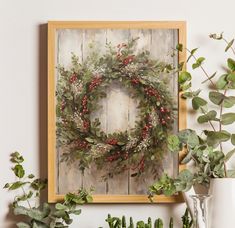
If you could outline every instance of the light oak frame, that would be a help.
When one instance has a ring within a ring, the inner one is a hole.
[[[55,37],[57,29],[73,29],[77,28],[86,29],[135,29],[178,29],[178,40],[185,48],[186,42],[186,22],[182,21],[156,21],[120,21],[116,22],[112,21],[109,22],[105,21],[95,21],[97,22],[89,21],[49,21],[48,24],[48,202],[57,202],[63,200],[64,196],[56,194],[56,137],[55,133],[56,128],[55,99]],[[149,200],[146,195],[93,195],[93,203],[149,203]],[[173,196],[167,197],[162,195],[153,197],[154,202],[161,203],[177,203],[184,202],[181,193]],[[179,99],[179,129],[186,129],[186,103],[183,99]],[[186,52],[184,51],[179,52],[178,59],[180,63],[186,60]],[[185,166],[179,165],[179,171]]]

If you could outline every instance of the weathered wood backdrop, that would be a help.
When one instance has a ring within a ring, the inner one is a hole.
[[[142,30],[102,29],[63,29],[57,30],[56,51],[56,65],[63,65],[65,68],[70,66],[71,62],[71,52],[75,53],[82,62],[88,54],[90,43],[96,43],[101,51],[105,51],[105,43],[111,42],[113,46],[125,42],[130,38],[134,38],[139,37],[137,49],[142,49],[149,50],[152,57],[176,65],[178,60],[177,56],[171,57],[172,48],[178,43],[178,31],[175,29],[146,29]],[[95,193],[100,194],[146,194],[146,189],[149,184],[153,183],[153,179],[150,174],[146,174],[145,177],[137,181],[127,172],[105,182],[100,181],[102,173],[93,166],[82,175],[78,168],[78,164],[74,163],[73,165],[69,166],[65,163],[60,162],[61,149],[57,148],[57,194],[63,194],[75,190],[82,186],[89,188],[91,185],[95,187]],[[133,100],[129,95],[127,91],[118,84],[113,83],[107,90],[107,98],[100,101],[102,107],[98,112],[93,114],[93,117],[99,117],[103,130],[108,133],[127,130],[133,128],[138,110],[136,109],[138,101]],[[178,167],[178,163],[177,158],[169,154],[163,162],[164,172],[166,172],[171,176],[177,173]],[[178,103],[178,96],[177,77],[173,77],[168,86],[172,91]],[[176,119],[174,126],[174,131],[178,131],[178,120]],[[59,77],[58,72],[56,77]],[[177,109],[176,116],[178,116]]]

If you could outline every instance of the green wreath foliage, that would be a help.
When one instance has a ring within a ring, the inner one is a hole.
[[[173,99],[171,94],[168,89],[167,80],[162,76],[172,71],[172,65],[161,62],[150,58],[150,53],[144,50],[140,51],[135,50],[138,39],[132,39],[125,43],[120,44],[116,47],[112,47],[111,43],[107,44],[106,51],[104,54],[100,54],[95,47],[91,47],[90,54],[82,62],[73,54],[70,68],[66,69],[62,66],[58,66],[59,74],[59,78],[57,82],[56,99],[57,97],[56,112],[57,119],[56,124],[57,148],[63,148],[62,161],[71,162],[79,160],[79,168],[83,171],[96,163],[97,168],[105,170],[106,172],[105,178],[112,177],[125,171],[130,170],[133,176],[139,175],[149,169],[156,174],[160,163],[167,149],[166,142],[167,135],[172,129],[172,124],[174,120],[173,111]],[[111,134],[106,134],[101,128],[99,119],[91,120],[91,113],[95,112],[100,108],[99,104],[99,100],[107,96],[105,92],[112,82],[118,82],[129,91],[131,96],[138,101],[138,119],[134,128],[123,132],[115,132]]]

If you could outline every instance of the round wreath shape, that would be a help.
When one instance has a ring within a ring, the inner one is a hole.
[[[79,159],[79,168],[83,171],[91,165],[96,164],[97,168],[107,171],[104,177],[112,177],[125,171],[130,170],[133,176],[139,175],[148,170],[156,174],[159,169],[159,165],[167,149],[166,141],[168,133],[172,130],[173,116],[173,100],[163,76],[172,71],[172,66],[150,58],[150,52],[143,50],[137,53],[136,49],[137,39],[132,39],[125,43],[120,44],[116,47],[112,47],[110,43],[107,46],[107,51],[102,56],[93,46],[87,58],[81,64],[75,55],[72,55],[72,67],[68,70],[61,66],[58,67],[60,76],[57,83],[57,89],[56,93],[57,101],[57,128],[56,132],[57,136],[57,147],[62,148],[63,152],[62,161],[73,162]],[[107,96],[106,89],[114,82],[120,84],[129,91],[130,96],[138,101],[138,114],[136,123],[134,128],[121,132],[115,132],[111,134],[106,134],[101,128],[99,119],[92,120],[91,115],[100,108],[99,104],[99,100]]]

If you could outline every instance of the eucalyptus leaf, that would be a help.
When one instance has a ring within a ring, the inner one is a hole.
[[[221,119],[221,124],[223,125],[227,125],[231,124],[235,122],[235,113],[224,113],[226,114],[222,114]]]
[[[18,181],[16,182],[15,182],[12,184],[11,185],[9,188],[9,190],[14,190],[19,188],[28,183],[30,182],[26,182]]]
[[[227,96],[229,97],[224,97],[224,101],[223,106],[226,108],[230,108],[235,105],[235,96]]]
[[[229,68],[231,71],[235,71],[235,60],[231,58],[228,58],[227,60],[227,64]]]
[[[59,203],[58,202],[55,206],[56,209],[59,210],[67,210],[68,208],[66,205]]]
[[[217,121],[218,119],[216,118],[217,112],[213,110],[210,111],[204,115],[198,117],[197,121],[199,122],[197,123],[203,124],[201,123],[205,123],[209,121]]]
[[[235,134],[232,134],[231,137],[231,142],[234,146],[235,144]]]
[[[235,151],[235,149],[234,149],[230,151],[225,155],[224,160],[225,162],[229,161],[232,156],[234,155]]]
[[[182,84],[186,82],[191,80],[192,77],[190,73],[186,71],[182,71],[179,75],[179,83]]]
[[[205,59],[204,57],[199,57],[193,65],[192,63],[192,68],[195,69],[201,66]]]
[[[194,110],[198,110],[201,106],[205,106],[207,103],[207,101],[200,97],[197,96],[193,98],[192,101],[192,106]]]
[[[224,96],[222,93],[214,91],[210,91],[209,94],[209,98],[211,102],[217,105],[219,105],[223,102]]]
[[[208,131],[204,133],[207,135],[207,142],[208,146],[212,146],[216,147],[218,146],[220,142],[224,142],[229,140],[231,136],[230,133],[224,130],[222,131],[215,132],[213,131]]]
[[[22,178],[24,177],[25,173],[25,171],[22,165],[20,164],[16,164],[18,165],[15,165],[13,169],[12,169],[17,177]]]
[[[225,49],[225,52],[227,52],[232,46],[234,42],[234,39],[232,39],[228,44]]]
[[[219,90],[225,89],[226,85],[228,85],[228,81],[226,80],[228,75],[226,74],[224,74],[220,76],[216,83],[216,85],[217,89],[221,89]]]

